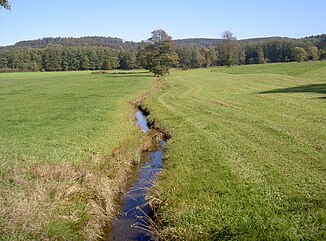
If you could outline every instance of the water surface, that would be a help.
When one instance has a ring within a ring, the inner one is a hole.
[[[151,210],[145,199],[148,190],[153,186],[153,182],[163,166],[163,152],[166,142],[161,139],[159,148],[155,151],[150,152],[145,159],[138,172],[134,182],[123,196],[122,201],[122,205],[120,213],[117,218],[113,220],[109,240],[119,241],[127,241],[131,240],[144,241],[152,240],[148,232],[138,227],[142,227],[148,230],[149,226],[148,220],[151,216]],[[149,132],[148,121],[141,111],[136,112],[137,123],[144,133]]]

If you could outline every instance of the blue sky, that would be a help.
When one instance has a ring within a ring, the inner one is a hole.
[[[163,29],[175,39],[197,37],[219,38],[224,30],[231,30],[238,39],[273,36],[303,37],[317,34],[326,33],[326,23],[325,18],[326,0],[226,0],[222,1],[216,0],[123,0],[22,0],[10,0],[12,7],[11,13],[0,8],[0,46],[10,45],[21,40],[37,39],[44,37],[59,37],[104,36],[119,37],[126,40],[137,41],[148,39],[152,30]]]

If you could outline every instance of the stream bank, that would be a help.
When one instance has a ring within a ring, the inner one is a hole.
[[[163,132],[156,128],[153,122],[150,122],[147,118],[150,112],[140,106],[139,107],[135,114],[137,125],[140,127],[144,134],[149,134],[153,135],[155,149],[151,151],[143,153],[142,160],[138,166],[136,166],[127,186],[126,192],[123,195],[121,201],[121,208],[119,214],[112,222],[109,234],[107,239],[116,241],[121,240],[136,240],[143,241],[152,240],[151,233],[151,225],[153,222],[153,211],[149,202],[146,197],[156,178],[163,166],[163,159],[164,149],[168,136]]]

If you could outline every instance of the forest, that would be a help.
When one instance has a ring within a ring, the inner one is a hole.
[[[102,37],[59,38],[46,38],[35,40],[21,41],[12,46],[4,47],[0,47],[0,72],[31,71],[59,71],[92,70],[129,69],[142,68],[140,49],[142,45],[147,43],[145,41],[140,43],[125,41],[119,38]],[[227,36],[223,39],[212,39],[202,38],[173,40],[175,51],[178,57],[173,67],[185,69],[202,68],[214,66],[270,63],[283,62],[322,60],[326,58],[326,34],[297,39],[280,37],[261,38],[253,39],[237,40],[231,32],[230,40]],[[232,47],[232,51],[226,49]]]

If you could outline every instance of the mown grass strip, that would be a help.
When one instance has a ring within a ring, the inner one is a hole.
[[[162,239],[185,240],[220,240],[240,239],[263,240],[269,239],[278,240],[288,239],[293,240],[322,240],[326,238],[326,178],[326,101],[326,62],[244,66],[227,68],[204,69],[185,71],[173,71],[171,75],[164,78],[162,91],[144,103],[151,111],[151,116],[160,127],[170,133],[172,137],[168,144],[164,170],[153,192],[166,203],[159,210],[161,224],[158,234]]]

